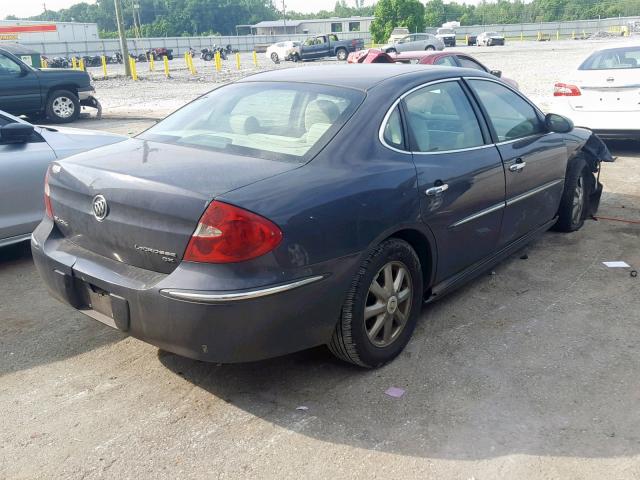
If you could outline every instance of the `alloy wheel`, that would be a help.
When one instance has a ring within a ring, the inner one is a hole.
[[[584,184],[583,177],[584,176],[580,175],[577,180],[576,185],[574,192],[572,206],[572,221],[575,225],[581,221],[584,207]]]
[[[56,98],[53,102],[52,106],[52,110],[57,117],[65,119],[70,117],[74,114],[75,110],[75,106],[73,102],[70,98],[63,96]]]
[[[387,263],[381,268],[372,281],[368,293],[364,313],[365,330],[368,338],[374,346],[382,348],[389,346],[399,337],[410,315],[413,293],[413,287],[409,271],[403,263],[396,261]]]

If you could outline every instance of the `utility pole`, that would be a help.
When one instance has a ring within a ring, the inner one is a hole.
[[[284,33],[287,34],[286,17],[286,9],[285,0],[282,1],[283,17]]]
[[[123,21],[121,6],[121,0],[114,0],[116,16],[117,25],[121,51],[123,59],[123,63],[125,68],[125,75],[129,77],[131,76],[131,71],[129,61],[130,60]]]

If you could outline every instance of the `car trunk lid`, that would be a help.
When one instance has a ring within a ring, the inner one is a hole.
[[[624,112],[640,110],[640,82],[637,69],[614,69],[610,70],[582,70],[574,83],[582,91],[580,96],[569,97],[570,104],[573,109],[581,111],[600,112]]]
[[[91,251],[120,262],[158,272],[169,273],[177,266],[205,208],[216,196],[297,167],[299,164],[232,155],[194,148],[134,139],[77,155],[53,166],[49,181],[54,217],[58,229],[72,242]],[[106,209],[104,218],[100,218],[101,208]]]

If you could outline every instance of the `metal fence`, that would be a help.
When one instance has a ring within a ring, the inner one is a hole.
[[[278,42],[290,40],[301,41],[316,35],[294,34],[287,35],[257,35],[235,36],[210,36],[151,38],[128,39],[128,47],[130,52],[136,54],[144,53],[151,48],[165,47],[172,49],[175,56],[183,55],[189,48],[194,48],[197,52],[206,47],[210,48],[213,44],[221,46],[231,45],[233,49],[246,52],[256,50]],[[111,55],[120,49],[118,39],[105,39],[94,41],[50,42],[20,42],[49,57],[60,56],[67,57],[89,55]],[[349,40],[357,38],[363,38],[366,44],[371,43],[371,36],[369,32],[347,32],[338,35],[341,40]]]
[[[501,33],[507,38],[518,39],[537,39],[543,37],[552,39],[580,37],[602,31],[616,33],[620,33],[623,27],[634,21],[639,21],[640,17],[616,17],[612,18],[556,22],[527,23],[517,24],[501,24],[462,26],[455,29],[458,37],[463,38],[469,35],[474,35],[488,31],[495,31]],[[437,29],[429,29],[432,34]]]
[[[459,38],[464,38],[468,35],[473,35],[486,31],[497,31],[512,39],[555,39],[580,37],[600,31],[620,33],[629,22],[640,21],[640,17],[616,17],[611,18],[577,21],[464,26],[456,28],[456,32]],[[271,44],[286,40],[302,41],[316,35],[290,34],[284,35],[207,36],[128,39],[129,52],[136,54],[144,53],[151,48],[165,47],[173,49],[175,56],[181,55],[191,47],[198,51],[214,44],[224,46],[228,45],[240,51],[248,51],[259,50]],[[56,56],[110,55],[119,50],[119,43],[117,39],[105,39],[93,41],[45,42],[21,42],[50,57]],[[340,39],[346,40],[362,38],[368,46],[372,39],[370,32],[347,32],[339,34]],[[430,33],[436,29],[428,29]]]

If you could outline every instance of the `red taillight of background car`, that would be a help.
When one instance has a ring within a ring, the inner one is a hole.
[[[554,91],[553,95],[557,97],[560,96],[581,96],[581,92],[579,88],[575,85],[563,83],[556,83],[554,86]]]
[[[183,260],[195,262],[214,263],[229,263],[245,261],[264,255],[277,247],[282,239],[282,232],[275,224],[265,218],[240,208],[218,201],[213,201],[208,207],[202,216],[194,233],[186,249]]]
[[[53,219],[53,212],[51,204],[50,194],[49,179],[49,168],[46,173],[44,187],[44,196],[45,212],[47,217]]]

